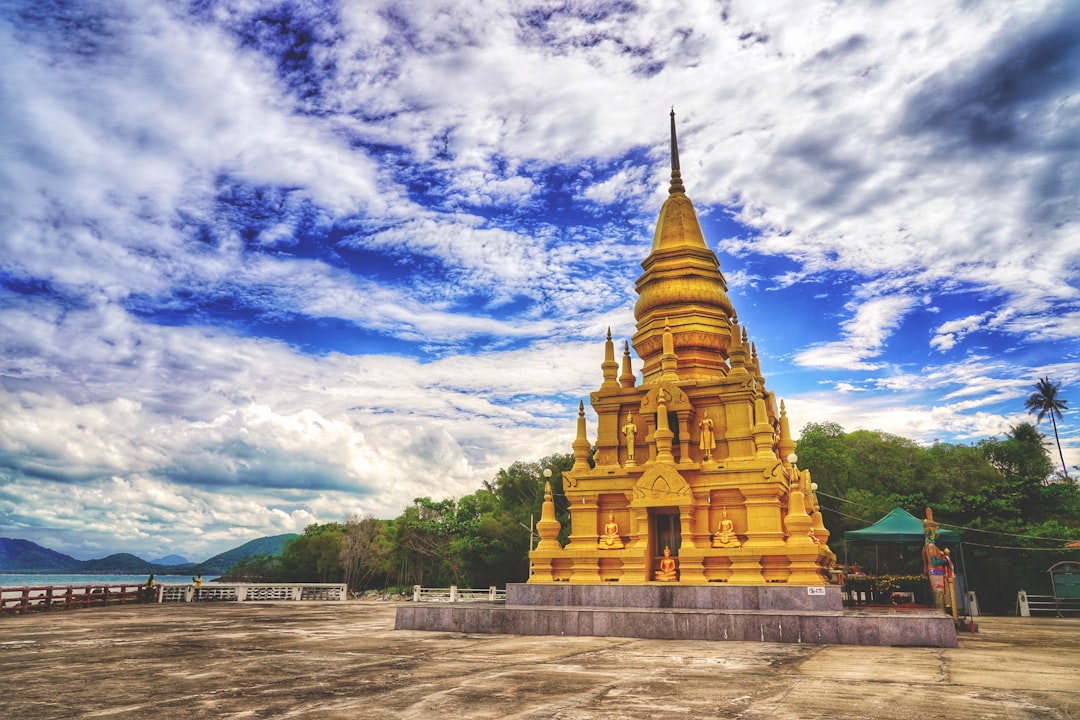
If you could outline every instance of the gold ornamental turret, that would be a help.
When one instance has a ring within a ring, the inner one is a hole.
[[[671,115],[671,179],[668,197],[661,209],[650,254],[642,264],[644,272],[637,281],[638,300],[635,307],[637,326],[632,345],[644,363],[642,370],[645,383],[655,381],[661,372],[662,336],[666,322],[670,324],[679,361],[679,374],[682,379],[721,377],[728,373],[726,362],[730,338],[729,318],[733,311],[715,253],[707,247],[695,211],[682,183],[673,109]]]

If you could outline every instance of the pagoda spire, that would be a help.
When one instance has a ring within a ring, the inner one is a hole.
[[[591,445],[586,435],[586,422],[583,401],[579,401],[579,407],[576,437],[572,445],[575,461],[572,469],[579,470],[588,468],[588,459],[591,448]]]
[[[791,436],[790,427],[790,422],[786,412],[785,402],[781,399],[780,404],[780,434],[777,448],[784,467],[790,469],[792,465],[791,457],[793,456],[796,445]]]
[[[670,115],[671,153],[671,181],[669,189],[669,194],[685,194],[685,188],[682,182],[677,140],[674,108],[672,107]]]
[[[617,373],[620,365],[616,362],[614,354],[614,345],[610,326],[607,331],[604,360],[601,366],[603,378],[602,390],[618,388]]]
[[[679,376],[684,380],[724,377],[727,373],[727,351],[731,343],[728,319],[734,312],[716,255],[707,245],[692,202],[686,193],[681,173],[675,114],[672,108],[670,119],[671,178],[668,197],[663,202],[656,225],[651,252],[642,264],[643,272],[637,282],[638,301],[635,305],[636,330],[631,343],[642,362],[642,383],[656,382],[662,374],[663,338],[665,324],[670,326],[679,363]]]
[[[620,385],[624,388],[631,388],[635,386],[636,376],[633,371],[628,341],[624,341],[624,351],[622,361],[622,373],[619,378]]]

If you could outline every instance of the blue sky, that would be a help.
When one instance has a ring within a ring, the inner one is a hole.
[[[1073,407],[1080,406],[1080,10],[1076,3],[797,3],[783,8],[756,2],[525,2],[442,0],[378,2],[15,2],[0,10],[0,533],[30,539],[85,559],[119,551],[202,559],[250,539],[358,514],[393,517],[416,496],[458,496],[475,490],[502,466],[571,449],[578,401],[599,386],[606,328],[621,342],[633,333],[634,286],[668,182],[668,109],[676,107],[684,178],[741,320],[757,344],[769,388],[785,400],[795,430],[812,421],[883,430],[919,441],[975,442],[1025,420],[1023,401],[1041,375],[1058,381]],[[1061,426],[1068,464],[1080,463],[1080,421],[1072,409]]]

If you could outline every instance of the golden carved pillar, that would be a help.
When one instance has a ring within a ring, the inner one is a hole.
[[[692,411],[688,409],[677,411],[677,415],[679,427],[679,445],[680,451],[679,464],[686,464],[692,462],[690,451],[689,419]]]

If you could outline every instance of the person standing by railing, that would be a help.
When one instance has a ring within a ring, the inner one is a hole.
[[[144,585],[144,594],[143,601],[147,603],[151,602],[156,589],[156,582],[154,574],[150,574]]]
[[[201,573],[196,577],[192,578],[194,585],[194,601],[197,602],[201,600],[202,577]]]

